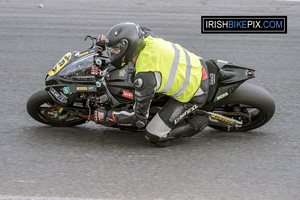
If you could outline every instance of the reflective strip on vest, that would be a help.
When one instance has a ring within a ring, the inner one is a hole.
[[[142,72],[155,72],[160,73],[161,77],[160,86],[156,90],[157,93],[163,93],[179,101],[184,103],[189,101],[197,92],[201,83],[202,71],[202,67],[199,58],[194,54],[177,44],[164,40],[160,38],[153,38],[150,36],[145,38],[146,46],[140,53],[136,63],[136,74]]]
[[[171,43],[173,48],[175,52],[174,58],[172,64],[171,70],[169,75],[168,80],[164,88],[161,92],[161,93],[165,93],[169,91],[174,81],[177,70],[179,63],[180,55],[180,51],[176,46],[174,43]],[[191,71],[192,66],[190,62],[190,58],[187,52],[184,48],[181,47],[183,50],[185,54],[187,64],[186,73],[185,79],[181,87],[175,94],[169,96],[175,98],[181,95],[184,91],[189,83]]]
[[[174,94],[170,96],[174,98],[175,98],[179,96],[184,92],[186,88],[189,83],[190,79],[191,71],[192,66],[190,62],[190,58],[186,50],[183,47],[183,50],[185,54],[187,64],[186,73],[185,79],[180,89]],[[174,75],[175,77],[175,74]]]
[[[176,72],[177,72],[178,64],[179,66],[180,51],[175,45],[174,43],[171,43],[173,48],[174,48],[175,53],[174,58],[173,60],[171,69],[168,80],[164,88],[161,92],[161,93],[165,93],[169,91],[174,81]]]

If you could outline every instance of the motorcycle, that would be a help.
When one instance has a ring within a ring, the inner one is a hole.
[[[70,52],[64,55],[50,72],[46,76],[45,80],[46,88],[36,92],[28,99],[27,106],[27,111],[32,118],[41,123],[57,127],[70,127],[82,124],[94,119],[94,112],[96,108],[101,108],[107,110],[114,108],[126,111],[132,111],[134,102],[134,85],[135,67],[130,63],[119,69],[111,65],[102,35],[97,38],[87,36],[92,42],[92,46],[85,51],[81,52],[76,51]],[[188,112],[185,117],[192,114],[206,114],[209,118],[209,122],[208,126],[221,131],[247,131],[255,129],[267,123],[272,117],[275,111],[275,103],[270,93],[261,87],[244,82],[255,77],[255,70],[239,66],[227,61],[219,60],[206,60],[207,74],[210,84],[207,102],[200,110],[196,107]],[[157,93],[152,101],[149,113],[149,122],[154,116],[164,106],[169,99],[166,95]],[[103,124],[101,125],[129,130],[138,130],[134,127]]]

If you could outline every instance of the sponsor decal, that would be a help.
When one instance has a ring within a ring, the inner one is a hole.
[[[229,34],[235,33],[239,33],[237,34],[244,33],[250,34],[257,33],[262,33],[267,34],[272,33],[287,34],[287,16],[201,16],[201,34],[214,33],[231,33]]]
[[[185,117],[189,114],[196,110],[198,107],[199,106],[195,105],[194,106],[184,112],[178,117],[174,120],[174,124],[177,124],[179,122]]]
[[[124,68],[123,70],[120,70],[119,73],[119,77],[125,77],[126,72]]]
[[[54,75],[62,69],[70,60],[72,56],[71,52],[68,53],[60,59],[60,60],[48,74],[48,75],[52,76]]]
[[[228,92],[226,92],[217,97],[217,100],[219,100],[227,96],[228,96]]]
[[[216,119],[230,123],[234,123],[234,121],[220,116],[212,114],[211,117]]]
[[[77,87],[77,90],[81,90],[86,91],[89,89],[86,87]]]
[[[123,91],[123,92],[122,96],[126,98],[133,99],[133,93],[127,91]]]
[[[119,126],[123,126],[130,127],[133,125],[131,124],[118,124]]]
[[[206,70],[203,68],[202,69],[202,80],[206,80],[208,77]]]
[[[67,104],[67,100],[66,96],[61,93],[58,93],[55,89],[51,87],[50,90],[51,94],[59,101],[62,103]]]
[[[66,94],[70,94],[70,90],[69,86],[63,88],[63,93]]]
[[[136,90],[135,91],[135,95],[139,97],[142,96],[141,92]]]
[[[209,76],[210,81],[209,85],[214,85],[215,83],[215,74],[214,73],[210,73],[210,78]]]
[[[230,62],[222,60],[217,60],[217,62],[225,64],[228,64]]]
[[[86,55],[90,52],[87,51],[82,53],[81,53],[77,56],[80,57]]]
[[[228,92],[224,92],[226,93],[222,94],[219,96],[217,98],[218,102],[220,99],[224,99],[223,98],[228,96]]]
[[[94,86],[89,86],[88,89],[88,91],[94,91]]]

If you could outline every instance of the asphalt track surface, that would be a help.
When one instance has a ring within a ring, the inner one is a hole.
[[[0,42],[1,72],[0,169],[0,200],[12,199],[25,200],[31,199],[46,200],[127,199],[231,199],[278,199],[291,200],[300,199],[300,169],[299,96],[300,8],[300,1],[244,1],[234,0],[224,1],[134,0],[105,1],[87,0],[64,0],[60,1],[40,0],[0,0]],[[39,123],[30,118],[26,111],[25,104],[30,95],[36,91],[44,88],[44,77],[65,53],[74,50],[86,50],[91,43],[82,41],[87,34],[95,36],[106,31],[114,24],[125,21],[134,21],[150,27],[163,38],[178,43],[206,59],[218,58],[256,69],[256,78],[250,81],[267,89],[273,96],[276,102],[276,112],[273,119],[263,127],[247,133],[235,133],[221,132],[208,128],[196,136],[177,140],[168,148],[156,148],[145,142],[143,133],[122,131],[103,127],[90,123],[72,128],[54,128]],[[200,31],[200,20],[202,15],[288,15],[288,34],[233,34],[203,35]]]

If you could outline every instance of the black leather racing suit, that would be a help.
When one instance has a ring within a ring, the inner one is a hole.
[[[190,110],[195,108],[197,109],[203,106],[206,101],[208,93],[208,80],[202,80],[199,90],[202,90],[201,94],[197,96],[197,94],[187,103],[183,103],[171,98],[161,111],[155,116],[146,128],[146,138],[151,142],[156,143],[167,138],[171,135],[173,137],[193,135],[207,124],[208,119],[202,117],[188,118],[190,120],[183,120],[188,116],[183,116],[186,113]],[[151,103],[156,91],[160,87],[161,76],[155,72],[141,72],[136,75],[134,80],[135,98],[135,102],[133,112],[111,110],[106,113],[106,123],[127,126],[133,126],[138,128],[142,128],[146,126],[149,115],[149,111]],[[145,37],[150,35],[153,37],[158,37],[147,28],[141,28],[145,33]],[[202,65],[206,68],[205,62],[201,61]],[[171,131],[177,127],[177,131]],[[199,125],[200,120],[204,121]],[[96,116],[96,118],[100,118],[100,116]],[[175,120],[179,118],[181,120]],[[182,127],[186,127],[183,130]]]

